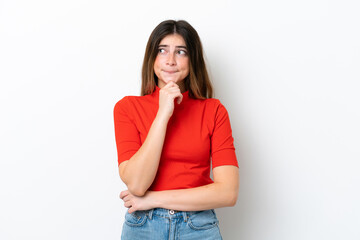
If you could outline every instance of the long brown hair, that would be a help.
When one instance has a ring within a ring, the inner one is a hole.
[[[181,35],[185,41],[188,52],[189,60],[189,75],[184,79],[185,87],[189,92],[189,97],[200,99],[213,98],[213,88],[211,83],[209,77],[203,55],[203,50],[201,42],[197,32],[189,23],[183,20],[176,21],[174,20],[167,20],[160,23],[152,32],[147,43],[142,69],[142,77],[141,96],[151,94],[155,89],[155,87],[158,83],[158,79],[154,72],[154,64],[158,51],[158,47],[162,39],[168,35],[175,34]]]

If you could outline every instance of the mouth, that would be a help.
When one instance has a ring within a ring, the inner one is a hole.
[[[176,71],[168,71],[164,70],[162,71],[168,74],[173,74],[178,72]]]

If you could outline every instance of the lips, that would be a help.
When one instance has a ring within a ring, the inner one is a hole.
[[[177,72],[178,71],[173,71],[161,70],[164,72],[169,74],[173,74]]]

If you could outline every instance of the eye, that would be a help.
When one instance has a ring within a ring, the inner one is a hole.
[[[184,50],[180,50],[179,49],[178,54],[183,55],[187,55],[187,52]]]
[[[160,53],[165,53],[166,52],[165,49],[161,48],[159,48],[158,51]]]

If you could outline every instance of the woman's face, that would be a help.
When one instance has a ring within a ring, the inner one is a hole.
[[[188,76],[189,72],[189,59],[185,42],[182,36],[178,34],[172,34],[168,35],[162,39],[158,47],[158,54],[155,60],[154,65],[154,71],[158,79],[158,87],[162,88],[164,86],[170,81],[173,81],[178,84],[182,85],[184,79]]]

